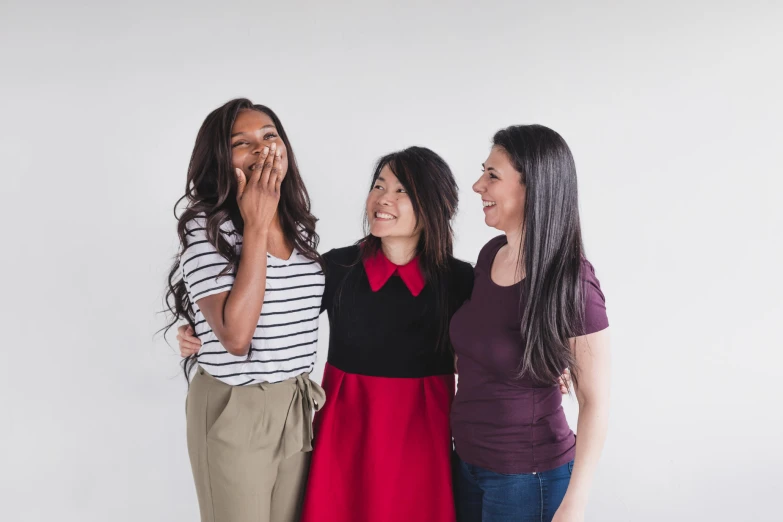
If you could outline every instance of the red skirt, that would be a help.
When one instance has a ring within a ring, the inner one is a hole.
[[[455,387],[454,375],[442,375],[419,378],[396,378],[367,376],[347,373],[326,364],[322,386],[326,393],[326,402],[315,418],[312,461],[301,522],[455,522],[455,514],[451,475],[451,441],[449,415]]]

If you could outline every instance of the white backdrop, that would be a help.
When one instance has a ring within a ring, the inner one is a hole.
[[[207,113],[232,97],[245,96],[276,109],[287,128],[318,217],[322,251],[356,241],[373,162],[384,153],[414,144],[431,147],[450,163],[461,186],[461,209],[456,224],[458,257],[474,262],[482,244],[496,233],[484,226],[479,198],[470,191],[495,130],[510,124],[542,123],[562,133],[576,155],[586,247],[605,291],[613,334],[614,372],[610,431],[588,509],[587,521],[780,521],[783,424],[778,384],[783,320],[781,176],[783,9],[780,2],[515,2],[381,3],[293,2],[122,2],[4,1],[0,5],[0,152],[2,175],[2,311],[3,362],[0,377],[0,503],[5,521],[194,521],[197,504],[184,442],[184,383],[174,351],[158,335],[163,284],[176,243],[172,206],[183,191],[187,162],[199,126]],[[328,325],[322,320],[318,379],[325,359]],[[575,404],[568,402],[569,419],[575,424]]]

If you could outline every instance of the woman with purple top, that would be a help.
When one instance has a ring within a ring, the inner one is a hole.
[[[458,358],[459,386],[451,411],[451,426],[455,442],[454,485],[459,522],[542,521],[572,522],[583,520],[587,493],[605,436],[608,405],[609,354],[608,327],[603,295],[591,264],[584,259],[577,206],[576,173],[571,153],[559,134],[542,126],[518,126],[498,131],[482,176],[472,188],[483,197],[486,224],[506,232],[483,247],[475,269],[475,285],[470,299],[454,314],[449,334]],[[578,443],[568,425],[560,403],[568,381],[559,377],[570,368],[580,406]],[[200,341],[182,326],[178,338],[183,357],[199,349]],[[414,504],[414,498],[401,495],[399,504]],[[381,478],[386,471],[381,467],[376,471]]]
[[[543,521],[570,522],[583,521],[588,493],[607,430],[609,394],[609,334],[604,298],[591,264],[584,257],[578,209],[576,170],[571,152],[560,135],[542,125],[513,126],[496,133],[482,175],[472,188],[482,197],[486,224],[505,232],[484,245],[477,262],[472,297],[454,314],[449,333],[458,358],[459,384],[450,416],[456,450],[454,470],[457,509],[459,522]],[[558,376],[568,367],[579,404],[578,437],[569,429],[561,404]]]

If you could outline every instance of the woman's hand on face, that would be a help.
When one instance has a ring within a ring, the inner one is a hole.
[[[180,353],[183,358],[193,355],[198,353],[202,344],[199,338],[195,337],[195,333],[190,325],[183,325],[178,328],[177,340],[179,345]]]
[[[249,179],[241,169],[237,168],[235,170],[238,185],[237,190],[237,200],[246,230],[253,229],[264,231],[268,230],[276,212],[280,197],[280,187],[286,173],[282,172],[282,150],[277,148],[277,144],[273,143],[270,147],[265,147],[258,159],[251,167]]]

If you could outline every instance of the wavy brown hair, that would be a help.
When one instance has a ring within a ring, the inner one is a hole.
[[[237,184],[235,170],[232,165],[231,130],[240,111],[251,110],[262,112],[271,118],[286,148],[288,159],[288,169],[281,187],[278,214],[283,232],[287,240],[307,258],[322,263],[317,248],[319,238],[315,230],[316,219],[311,212],[310,199],[299,171],[292,146],[278,116],[267,106],[254,104],[248,99],[241,98],[232,100],[210,113],[206,118],[198,132],[188,168],[185,194],[175,203],[174,212],[178,222],[177,230],[180,246],[169,273],[165,302],[171,321],[163,328],[166,332],[180,320],[186,320],[195,330],[195,316],[180,268],[180,259],[187,245],[187,223],[202,214],[206,215],[206,237],[229,263],[224,272],[237,272],[240,256],[219,231],[223,223],[230,221],[239,233],[243,233],[244,225],[236,198]],[[197,360],[197,355],[186,358],[183,362],[183,368],[187,379]],[[177,217],[177,209],[183,201],[187,201],[186,209]]]

